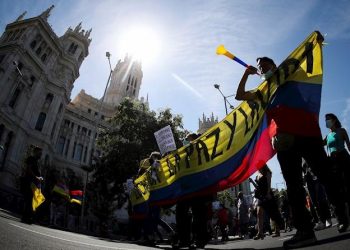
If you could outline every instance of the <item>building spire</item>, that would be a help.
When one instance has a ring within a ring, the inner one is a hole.
[[[89,30],[85,33],[85,37],[88,38],[89,38],[90,35],[92,31],[92,28],[89,29],[91,30]]]
[[[54,8],[54,5],[51,5],[48,9],[41,13],[40,16],[41,17],[46,20],[47,20],[50,15],[51,10]]]
[[[15,21],[16,22],[23,20],[23,17],[26,15],[27,11],[25,11],[19,16],[18,17]]]
[[[82,22],[81,22],[75,27],[74,32],[79,32],[81,30],[82,26]]]

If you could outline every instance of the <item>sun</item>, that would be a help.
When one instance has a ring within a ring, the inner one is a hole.
[[[148,65],[155,61],[161,50],[161,41],[155,30],[149,27],[137,26],[139,27],[130,28],[125,34],[121,35],[121,52],[132,56],[134,60],[140,60],[143,65]]]

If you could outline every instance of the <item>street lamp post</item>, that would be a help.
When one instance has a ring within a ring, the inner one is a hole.
[[[83,170],[87,171],[86,172],[86,178],[84,186],[83,196],[82,200],[81,219],[81,225],[82,225],[84,218],[84,214],[85,200],[87,185],[89,174],[92,170],[92,167],[82,166]],[[113,72],[110,60],[111,55],[110,52],[106,52],[106,56],[108,60],[109,64],[110,70],[109,76],[106,84],[103,96],[100,101],[100,105],[98,110],[98,114],[100,114],[102,109],[103,103],[106,93],[111,77]],[[98,115],[95,118],[95,123],[94,125],[96,133],[98,132]]]
[[[227,103],[229,104],[231,109],[235,108],[234,107],[227,99],[229,97],[235,96],[234,95],[234,94],[227,96],[224,95],[220,88],[220,85],[218,84],[214,84],[214,88],[218,89],[218,90],[224,99],[224,103],[225,107],[226,115],[228,114]]]
[[[223,93],[220,88],[220,85],[218,84],[214,84],[214,88],[216,88],[220,93],[224,99],[224,102],[226,114],[227,116],[228,114],[227,102],[229,104],[231,109],[235,108],[234,107],[227,99],[229,97],[235,96],[234,95],[234,94],[226,96]],[[234,186],[234,192],[236,197],[238,197],[238,193],[237,186]]]

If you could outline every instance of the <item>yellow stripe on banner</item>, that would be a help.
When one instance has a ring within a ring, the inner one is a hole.
[[[164,158],[160,159],[161,169],[157,176],[160,176],[160,182],[154,182],[149,171],[144,174],[134,181],[135,187],[130,196],[133,205],[142,203],[150,198],[150,191],[164,188],[172,184],[180,178],[194,174],[215,167],[229,159],[239,152],[251,139],[261,122],[267,106],[270,102],[278,86],[283,84],[287,81],[295,81],[318,84],[322,84],[322,51],[321,42],[316,40],[319,36],[318,32],[313,32],[303,43],[299,45],[283,63],[278,67],[273,76],[259,85],[255,90],[259,99],[252,101],[244,101],[222,120],[190,144],[180,148]]]
[[[72,203],[76,203],[80,205],[83,203],[79,200],[77,199],[71,199],[70,202]]]

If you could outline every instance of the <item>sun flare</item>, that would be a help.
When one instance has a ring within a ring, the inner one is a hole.
[[[161,49],[161,42],[156,32],[151,28],[145,27],[141,27],[130,28],[126,33],[121,36],[121,48],[122,52],[131,56],[136,60],[140,60],[144,64],[149,64],[153,62],[157,57],[160,53]]]

